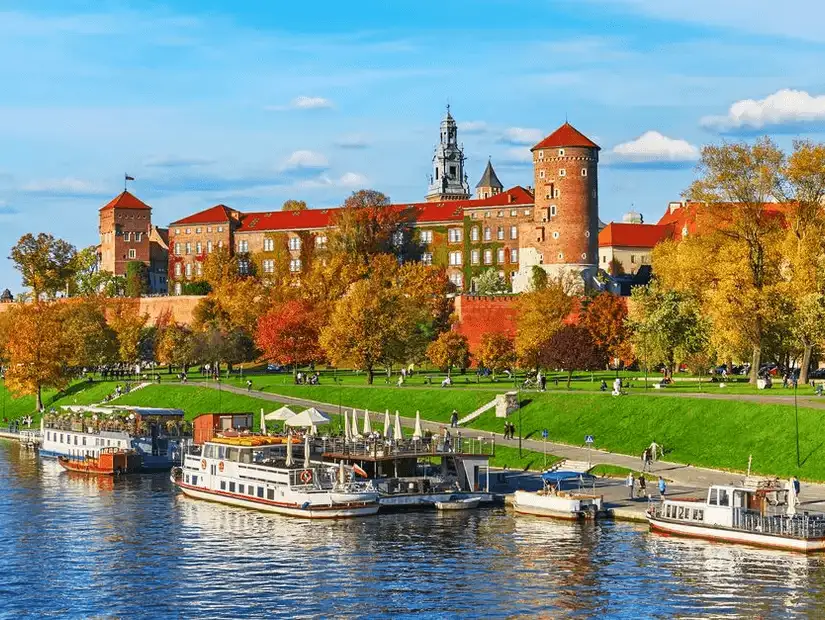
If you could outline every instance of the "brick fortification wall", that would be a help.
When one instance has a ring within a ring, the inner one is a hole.
[[[172,320],[178,323],[189,325],[192,321],[194,308],[204,296],[165,296],[161,297],[146,297],[130,299],[126,298],[119,298],[118,301],[136,305],[140,313],[149,315],[149,324],[153,325],[160,316],[168,311],[171,312]],[[15,305],[11,303],[0,304],[0,312],[4,312]]]
[[[462,295],[455,298],[455,311],[458,319],[456,330],[468,339],[472,352],[477,351],[482,335],[489,332],[503,332],[514,338],[516,333],[516,316],[515,303],[518,297],[511,295],[481,296],[468,295]]]

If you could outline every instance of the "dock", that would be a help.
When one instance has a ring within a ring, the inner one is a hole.
[[[41,440],[40,430],[31,430],[27,429],[16,432],[7,430],[0,430],[0,439],[4,439],[19,442],[23,447],[34,449],[40,446]]]

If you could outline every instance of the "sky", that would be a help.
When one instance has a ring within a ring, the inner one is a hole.
[[[502,0],[307,2],[188,0],[150,1],[0,0],[0,246],[6,253],[23,233],[49,232],[81,248],[97,243],[97,210],[122,190],[125,172],[136,178],[129,189],[153,207],[153,222],[160,226],[220,202],[242,211],[277,210],[285,199],[304,199],[313,208],[338,206],[351,191],[365,187],[380,190],[399,203],[423,200],[440,122],[448,102],[458,123],[472,188],[490,157],[504,186],[532,185],[529,147],[567,120],[601,146],[600,218],[607,223],[633,208],[653,223],[693,180],[701,145],[770,135],[785,148],[798,136],[821,140],[825,122],[825,2],[786,0],[780,5],[764,0]],[[0,259],[0,287],[20,291],[20,279],[10,260]]]

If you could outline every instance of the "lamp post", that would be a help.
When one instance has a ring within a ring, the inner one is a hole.
[[[800,468],[800,456],[799,433],[798,415],[797,394],[797,380],[794,376],[794,395],[795,417],[796,446],[796,453],[797,467]]]
[[[522,459],[522,438],[523,434],[522,423],[522,418],[520,400],[520,391],[517,387],[517,403],[519,415],[519,458]]]

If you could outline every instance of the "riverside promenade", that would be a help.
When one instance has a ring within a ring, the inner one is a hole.
[[[704,497],[708,486],[715,484],[741,484],[745,478],[744,473],[706,468],[660,460],[652,463],[650,469],[649,488],[655,498],[659,494],[655,489],[657,476],[661,476],[669,481],[667,494],[695,497]],[[529,439],[524,439],[521,444],[524,449],[539,452],[545,451],[566,460],[612,465],[639,471],[643,468],[640,456],[625,455],[579,446]],[[605,500],[617,508],[616,517],[641,520],[647,503],[642,499],[630,500],[622,480],[602,479],[596,488],[605,495]],[[250,392],[243,387],[205,382],[196,382],[189,385],[231,392],[283,404],[304,407],[315,407],[328,412],[336,412],[340,405],[312,400],[258,391]],[[802,509],[825,512],[825,484],[803,482],[800,498]],[[466,435],[493,437],[499,445],[517,448],[519,444],[518,439],[504,439],[503,434],[466,427],[460,427],[461,432]],[[508,477],[512,489],[536,486],[537,474],[511,472]],[[422,429],[437,433],[447,424],[441,422],[428,421],[422,418]],[[707,398],[759,400],[760,396],[709,394]],[[415,418],[400,417],[402,425],[409,428],[414,426]],[[679,397],[681,393],[671,393],[667,397]],[[352,410],[347,405],[341,409]],[[773,401],[778,397],[766,397]]]

